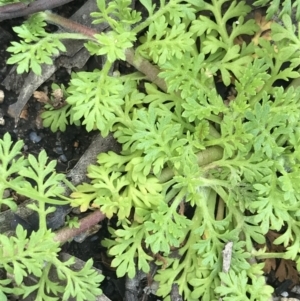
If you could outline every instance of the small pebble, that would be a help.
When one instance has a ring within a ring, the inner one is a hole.
[[[64,154],[63,153],[63,150],[61,146],[58,146],[54,148],[54,152],[60,155]]]
[[[99,239],[99,236],[97,235],[92,235],[90,239],[90,241],[95,241]]]
[[[59,160],[62,162],[64,162],[64,163],[68,161],[67,157],[63,154],[59,156]]]
[[[295,285],[291,290],[291,292],[298,294],[300,294],[300,286],[299,285]]]
[[[4,96],[5,98],[4,91],[3,90],[0,90],[0,104],[4,102]]]
[[[0,125],[5,125],[5,123],[4,114],[2,109],[0,109]]]
[[[116,70],[114,71],[113,72],[113,77],[120,77],[121,74],[120,71]]]
[[[31,141],[34,143],[39,143],[41,141],[42,137],[37,135],[37,133],[33,131],[34,132],[30,132],[29,136]]]

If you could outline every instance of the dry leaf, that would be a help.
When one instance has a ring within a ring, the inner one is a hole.
[[[47,103],[49,102],[49,98],[45,92],[39,91],[35,91],[33,94],[34,98],[38,101],[42,103]]]
[[[26,105],[23,110],[22,110],[19,118],[26,120],[28,120],[28,114],[27,105]]]
[[[299,278],[297,269],[295,261],[282,259],[270,258],[265,260],[264,272],[269,273],[271,272],[271,270],[275,271],[275,277],[281,282],[287,279],[292,280],[293,284],[299,284]],[[266,247],[268,252],[275,253],[282,253],[286,251],[286,248],[282,245],[276,245],[272,242],[276,239],[282,234],[270,230],[266,235],[267,243]]]
[[[37,129],[41,129],[45,128],[43,126],[43,121],[41,115],[44,111],[45,110],[40,110],[38,113],[38,114],[35,120],[36,127]]]
[[[255,12],[255,16],[254,18],[256,22],[256,23],[260,28],[258,32],[256,33],[252,39],[253,43],[256,45],[258,44],[258,40],[259,38],[263,38],[267,40],[271,40],[271,35],[270,28],[271,30],[271,25],[274,21],[271,20],[267,21],[265,17],[259,12]]]
[[[55,99],[55,100],[60,101],[63,99],[63,93],[62,89],[57,89],[55,90],[54,90],[52,94]]]
[[[276,259],[274,258],[269,258],[265,260],[265,262],[264,269],[263,269],[266,274],[267,272],[267,274],[271,272],[271,270],[275,270],[276,268]]]
[[[66,105],[66,104],[63,93],[62,89],[57,89],[52,92],[51,102],[52,106],[56,109],[58,109]]]
[[[293,281],[293,284],[299,284],[299,278],[297,269],[296,265],[294,261],[290,260],[281,259],[276,271],[275,274],[279,281],[282,282],[287,279],[289,279]]]

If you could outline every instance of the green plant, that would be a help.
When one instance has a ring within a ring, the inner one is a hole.
[[[102,291],[97,287],[104,277],[97,274],[96,270],[91,269],[92,261],[88,261],[81,271],[74,272],[69,268],[74,262],[73,258],[63,263],[57,258],[60,250],[59,243],[54,240],[54,233],[47,229],[46,216],[55,211],[55,207],[46,205],[60,205],[70,203],[70,199],[63,195],[65,189],[63,185],[72,186],[65,178],[65,174],[55,174],[56,161],[47,162],[48,158],[43,150],[36,159],[32,154],[25,158],[21,153],[23,142],[19,141],[13,145],[10,135],[6,133],[0,143],[0,195],[4,196],[5,188],[37,201],[26,206],[38,213],[39,217],[39,230],[33,233],[27,239],[27,232],[19,225],[16,230],[16,236],[7,237],[4,233],[0,235],[0,268],[5,270],[10,277],[0,281],[0,300],[7,300],[6,294],[13,294],[25,297],[35,291],[37,300],[59,300],[59,297],[51,297],[51,293],[61,297],[63,301],[72,296],[79,300],[92,299]],[[11,197],[4,198],[0,197],[0,205],[6,205],[15,210],[17,205]],[[58,278],[65,283],[59,283],[49,278],[49,271],[54,265]],[[37,277],[36,283],[30,286],[24,283],[24,278],[30,275]]]
[[[265,0],[258,0],[256,1],[255,1],[254,5],[258,6],[263,5],[268,5],[267,13],[267,17],[270,18],[275,15],[279,12],[279,15],[282,16],[283,14],[287,14],[291,15],[294,8],[296,15],[298,21],[300,17],[300,2],[297,0],[292,2],[291,0],[282,0],[284,1],[277,0],[273,1]]]
[[[267,300],[273,289],[266,285],[263,276],[263,262],[252,263],[255,256],[257,260],[274,257],[296,260],[299,269],[300,225],[299,146],[300,88],[292,85],[285,89],[277,84],[279,80],[288,81],[299,77],[299,38],[288,14],[282,14],[282,25],[274,23],[272,27],[272,42],[260,37],[257,41],[245,43],[240,37],[253,36],[260,28],[253,19],[245,20],[251,9],[244,1],[213,0],[209,1],[181,0],[160,1],[158,7],[150,0],[139,0],[147,12],[146,18],[131,8],[130,0],[114,0],[106,4],[104,0],[97,0],[99,11],[91,13],[96,23],[106,21],[112,29],[107,33],[97,33],[78,25],[74,28],[78,33],[48,35],[44,30],[45,21],[62,25],[68,28],[73,25],[48,12],[36,14],[23,25],[14,29],[24,39],[7,49],[13,54],[8,63],[18,63],[18,71],[23,72],[31,68],[36,74],[40,72],[40,63],[49,63],[50,56],[63,49],[60,38],[84,38],[88,40],[85,45],[92,55],[106,55],[106,62],[101,70],[74,73],[66,92],[66,100],[72,112],[72,121],[81,121],[88,131],[98,129],[105,137],[110,131],[122,146],[121,155],[111,152],[99,154],[97,164],[89,167],[87,172],[92,182],[79,185],[71,195],[73,206],[80,206],[82,212],[92,207],[99,208],[109,219],[115,214],[118,218],[117,229],[110,229],[112,237],[102,243],[107,247],[118,276],[134,276],[137,268],[148,273],[150,269],[149,262],[156,259],[156,264],[161,266],[155,278],[159,283],[157,294],[170,301],[169,294],[173,283],[177,283],[181,294],[188,300]],[[273,244],[283,244],[287,251],[280,253],[270,253],[265,249],[255,250],[254,245],[265,243],[265,236],[269,230],[282,231]],[[119,76],[109,75],[115,60],[128,60],[139,72]],[[232,258],[229,272],[222,271],[222,251],[225,243],[233,241]],[[217,80],[234,89],[233,99],[226,103],[215,88]],[[257,1],[258,5],[268,1]],[[291,1],[281,1],[286,5]]]

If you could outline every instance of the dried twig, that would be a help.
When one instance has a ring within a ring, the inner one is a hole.
[[[59,242],[62,244],[73,238],[78,235],[87,230],[101,221],[107,217],[99,210],[95,211],[89,215],[83,218],[79,221],[79,228],[72,228],[66,227],[61,229],[57,231],[54,240]]]
[[[0,21],[29,15],[38,12],[48,10],[50,10],[54,8],[70,2],[74,0],[37,0],[28,4],[22,3],[16,3],[0,6]]]

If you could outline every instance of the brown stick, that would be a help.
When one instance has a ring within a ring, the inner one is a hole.
[[[38,12],[46,10],[50,10],[54,8],[70,2],[74,0],[37,0],[33,2],[28,4],[21,3],[17,3],[0,6],[0,21],[2,21],[8,19],[20,17],[29,15]]]
[[[56,233],[54,240],[61,243],[62,244],[75,237],[75,236],[80,234],[101,221],[107,217],[99,210],[95,211],[89,215],[83,218],[79,221],[79,228],[72,228],[66,227],[59,230]]]
[[[167,92],[167,87],[166,83],[163,79],[158,77],[159,72],[160,72],[159,68],[155,66],[145,59],[144,60],[141,56],[137,56],[132,48],[125,49],[126,61],[133,66],[138,70],[146,75],[147,79],[158,86],[159,88],[165,92]]]

